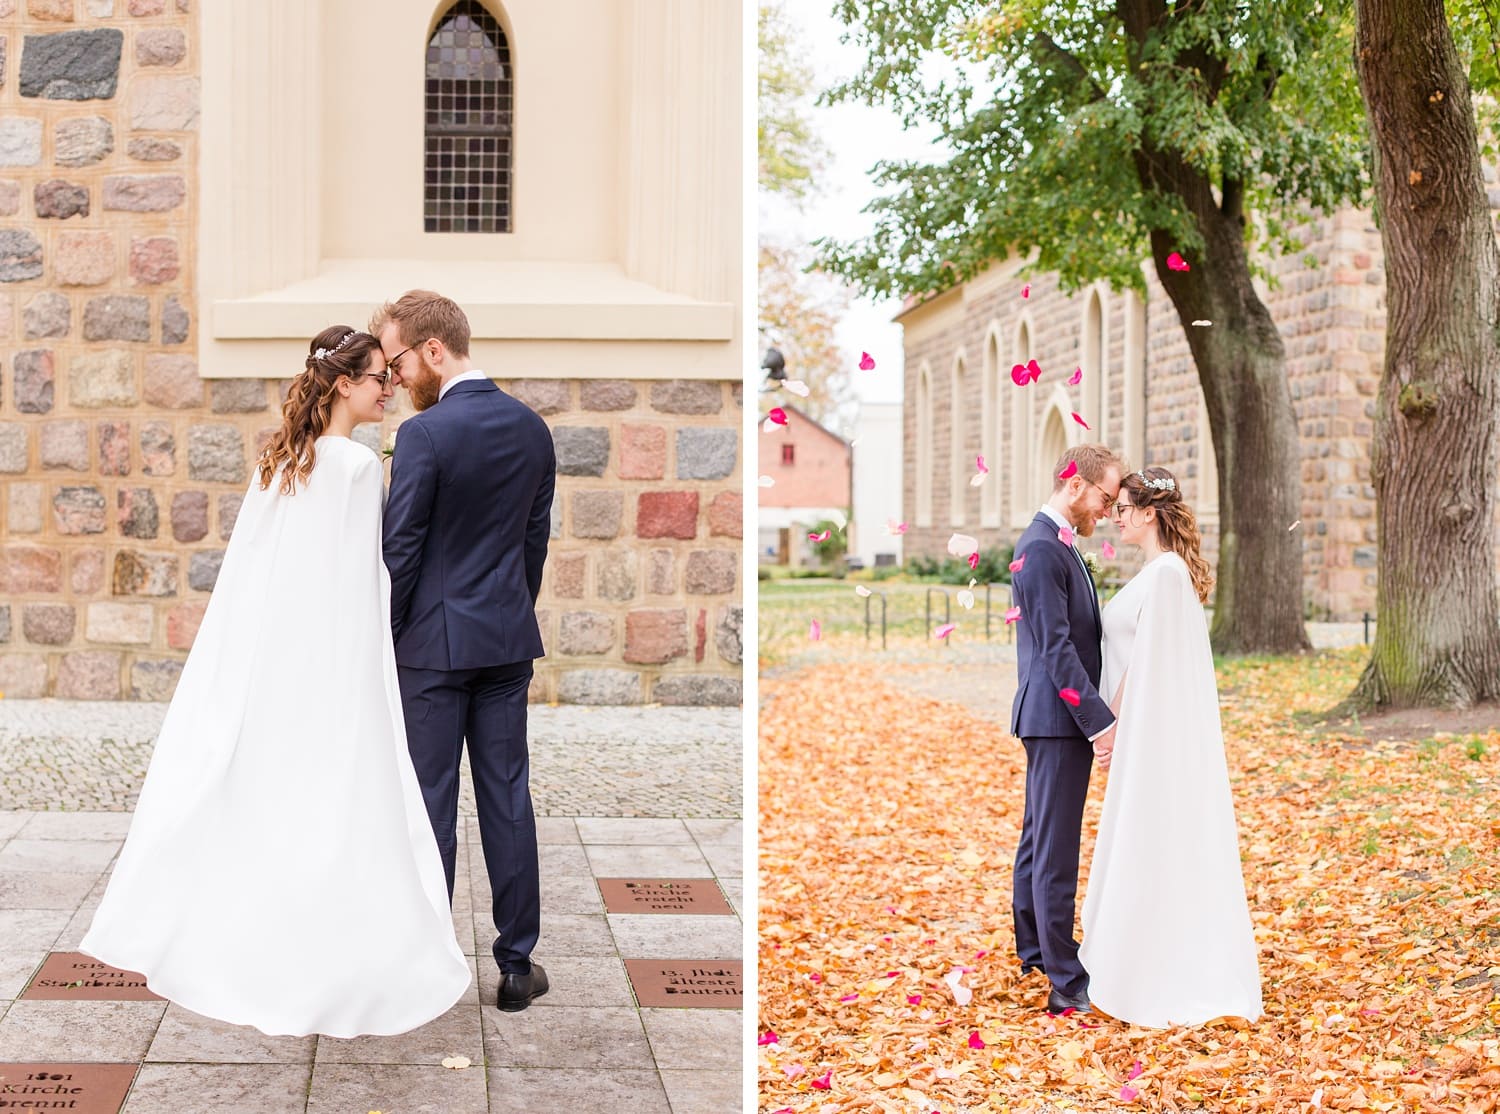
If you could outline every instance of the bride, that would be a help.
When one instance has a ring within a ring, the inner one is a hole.
[[[1112,513],[1125,543],[1141,547],[1147,563],[1102,611],[1104,661],[1100,691],[1111,694],[1118,725],[1113,752],[1100,756],[1109,776],[1082,915],[1083,939],[1079,957],[1090,976],[1090,997],[1104,1012],[1130,1023],[1158,1027],[1199,1024],[1224,1015],[1256,1020],[1262,1012],[1260,973],[1242,876],[1233,806],[1223,746],[1214,669],[1203,607],[1213,577],[1201,554],[1197,523],[1169,471],[1152,467],[1125,477]]]
[[[112,966],[144,973],[150,989],[196,1013],[279,1035],[323,1034],[336,1037],[405,1032],[444,1014],[467,990],[472,974],[454,936],[443,866],[409,755],[391,639],[388,574],[381,558],[382,465],[375,454],[349,437],[357,424],[380,421],[393,389],[377,340],[345,325],[319,333],[283,407],[283,423],[260,459],[233,531],[214,592],[161,729],[125,844],[81,950]]]

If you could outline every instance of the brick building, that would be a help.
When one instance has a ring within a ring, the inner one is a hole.
[[[997,264],[967,283],[903,309],[906,408],[904,501],[910,522],[905,555],[941,555],[954,531],[976,536],[984,546],[1013,542],[1051,490],[1052,465],[1067,445],[1098,439],[1123,452],[1131,466],[1160,465],[1173,471],[1198,514],[1210,562],[1219,550],[1217,474],[1202,395],[1182,325],[1148,265],[1146,294],[1112,293],[1104,283],[1064,296],[1052,275],[1019,278],[1022,260]],[[1305,612],[1311,617],[1350,621],[1375,608],[1376,520],[1368,462],[1375,404],[1384,359],[1385,285],[1380,236],[1368,214],[1351,209],[1309,222],[1301,233],[1307,249],[1268,261],[1273,283],[1257,283],[1285,342],[1288,375],[1301,436]],[[1034,357],[1045,371],[1040,381],[1019,389],[1012,383],[1010,368]],[[969,485],[980,452],[993,470],[982,487]],[[1500,212],[1500,188],[1493,169],[1487,174],[1492,208]],[[1076,366],[1085,372],[1078,387],[1065,385]],[[1087,433],[1071,419],[1075,410],[1093,427]],[[1130,559],[1123,554],[1116,566],[1129,573]]]
[[[760,563],[806,566],[819,563],[806,537],[810,527],[824,520],[848,519],[851,509],[851,444],[795,407],[778,400],[789,419],[786,425],[759,435],[759,474],[771,478],[773,486],[758,489],[758,553]]]
[[[470,312],[475,364],[544,416],[555,431],[559,469],[552,548],[539,609],[548,658],[538,663],[533,699],[594,702],[738,703],[741,671],[741,285],[740,20],[736,7],[681,0],[581,0],[564,11],[546,0],[312,0],[294,6],[235,0],[0,0],[0,692],[15,697],[166,699],[206,606],[255,456],[276,424],[287,379],[302,367],[309,337],[333,322],[363,326],[375,305],[414,286],[442,290]],[[402,417],[358,432],[372,448],[387,443]]]

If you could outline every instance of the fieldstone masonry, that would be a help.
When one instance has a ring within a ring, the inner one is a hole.
[[[201,61],[191,0],[0,0],[0,340],[0,693],[13,698],[169,699],[206,609],[257,453],[279,422],[285,379],[204,379],[195,356],[195,164],[199,127]],[[559,466],[551,548],[539,612],[548,657],[539,661],[533,699],[594,703],[735,704],[741,699],[741,397],[737,384],[723,382],[530,379],[520,375],[499,384],[546,418],[553,429]],[[400,413],[359,438],[374,448],[399,435]]]

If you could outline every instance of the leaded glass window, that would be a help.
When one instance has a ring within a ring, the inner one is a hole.
[[[511,226],[512,107],[513,79],[508,40],[496,19],[478,0],[457,0],[440,19],[426,51],[424,221],[427,232],[510,232]]]

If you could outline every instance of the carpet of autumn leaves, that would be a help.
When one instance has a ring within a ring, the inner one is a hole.
[[[759,1087],[762,1112],[882,1111],[903,1114],[1053,1110],[1364,1111],[1487,1111],[1500,1109],[1500,819],[1500,733],[1390,742],[1328,731],[1310,718],[1348,693],[1365,657],[1362,650],[1287,659],[1250,659],[1221,665],[1219,677],[1247,888],[1259,947],[1266,1013],[1256,1024],[1226,1019],[1193,1029],[1149,1030],[1102,1016],[1050,1018],[1041,1011],[1048,985],[1040,974],[1021,979],[1011,936],[1010,870],[1023,804],[1023,752],[1001,723],[887,684],[889,665],[830,661],[762,680],[760,723]],[[1096,770],[1084,831],[1084,885],[1105,778]],[[960,1006],[948,980],[957,968],[973,999]]]

